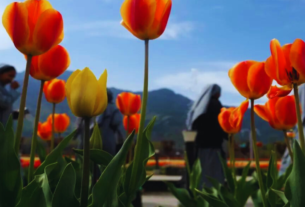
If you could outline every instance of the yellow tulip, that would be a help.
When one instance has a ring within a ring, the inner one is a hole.
[[[87,66],[84,70],[77,70],[73,72],[67,81],[66,86],[66,93],[68,104],[73,114],[79,117],[88,118],[96,116],[104,112],[107,106],[108,101],[107,98],[107,90],[106,86],[107,82],[107,71],[106,69],[97,81],[95,76]]]

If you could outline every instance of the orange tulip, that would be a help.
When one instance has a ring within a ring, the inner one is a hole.
[[[264,69],[265,62],[259,62],[248,60],[249,61],[244,61],[239,63],[234,66],[229,71],[229,76],[231,80],[231,81],[237,90],[238,90],[241,95],[248,99],[257,99],[265,95],[268,91],[272,83],[272,78],[269,77],[266,73]]]
[[[30,70],[30,75],[34,78],[38,80],[42,80],[47,81],[56,78],[66,71],[70,64],[70,59],[69,55],[67,51],[63,46],[57,45],[44,54],[37,56],[35,56],[32,58]]]
[[[287,96],[283,97],[276,97],[267,101],[265,105],[256,105],[254,106],[254,110],[258,116],[259,116],[264,120],[268,122],[272,128],[280,130],[288,130],[292,128],[296,125],[297,121],[296,113],[295,100],[294,96]]]
[[[261,142],[256,142],[256,146],[258,147],[262,147],[263,145],[263,143]]]
[[[244,114],[248,108],[249,101],[247,100],[243,102],[242,102],[240,106],[238,107],[222,108],[220,113],[218,116],[218,120],[220,125],[225,132],[229,134],[233,134],[237,133],[241,130],[243,118]]]
[[[293,44],[287,44],[281,47],[279,40],[273,39],[270,43],[271,56],[266,60],[265,69],[267,74],[272,78],[277,81],[277,83],[285,87],[286,91],[292,88],[292,84],[296,84],[299,85],[305,82],[305,45],[304,41],[300,39],[296,39]],[[284,96],[285,94],[278,93],[269,96]]]
[[[55,103],[56,104],[62,102],[65,98],[65,82],[64,80],[54,79],[50,81],[48,81],[44,84],[43,91],[45,95],[46,100],[51,103]]]
[[[44,140],[50,140],[52,135],[52,127],[51,125],[48,121],[43,123],[39,122],[38,127],[37,133],[40,138]]]
[[[57,11],[53,9],[51,4],[46,0],[27,0],[23,2],[13,2],[7,6],[2,17],[2,21],[3,25],[13,42],[16,48],[22,53],[28,55],[34,56],[43,54],[62,41],[64,35],[63,32],[63,19],[61,14]]]
[[[141,106],[141,99],[140,95],[138,95],[128,92],[121,92],[117,97],[116,101],[116,105],[123,115],[128,116],[135,114],[140,110]]]
[[[121,13],[122,19],[121,24],[135,36],[140,39],[144,40],[155,39],[162,35],[165,30],[170,15],[172,4],[172,0],[125,0],[122,5],[121,9]]]
[[[296,135],[295,132],[291,131],[289,131],[286,133],[287,137],[291,138],[295,138]]]
[[[138,132],[140,121],[141,114],[133,114],[135,115],[128,116],[124,116],[123,122],[125,130],[129,133],[131,133],[134,129],[137,134]]]
[[[54,119],[55,120],[54,123],[54,131],[57,133],[64,133],[67,129],[70,123],[70,119],[68,115],[67,117],[67,114],[63,113],[65,114],[55,114]],[[52,114],[48,116],[47,122],[49,122],[52,126]]]

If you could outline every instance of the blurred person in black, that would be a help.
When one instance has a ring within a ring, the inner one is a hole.
[[[195,147],[194,151],[195,157],[200,159],[202,171],[201,187],[203,184],[208,187],[212,186],[207,177],[208,176],[213,178],[217,180],[221,183],[224,183],[225,180],[221,162],[218,155],[219,154],[225,159],[225,154],[222,146],[224,139],[227,139],[227,134],[223,131],[218,122],[218,116],[221,110],[222,106],[221,102],[219,100],[221,93],[221,88],[216,84],[212,84],[207,86],[199,97],[194,103],[191,109],[188,114],[187,124],[188,130],[196,131],[197,133],[195,140]]]

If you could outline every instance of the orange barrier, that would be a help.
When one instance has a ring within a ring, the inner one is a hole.
[[[158,162],[158,166],[161,167],[173,167],[184,168],[185,166],[185,161],[182,159],[160,159]],[[241,160],[242,159],[237,159],[235,162],[235,167],[238,168],[243,168],[247,165],[250,160],[245,160],[247,159]],[[23,168],[29,167],[30,159],[29,157],[21,157],[20,161]],[[269,161],[267,160],[260,160],[260,167],[263,169],[267,169],[269,165]],[[152,167],[156,166],[156,160],[152,159],[149,159],[147,163],[147,167]],[[36,168],[40,166],[41,163],[39,158],[37,157],[35,157],[34,167]],[[255,162],[255,160],[251,160],[250,168],[254,168],[256,167]],[[277,161],[277,168],[279,169],[281,165],[281,160]],[[230,166],[230,162],[228,161],[227,160],[227,165]]]

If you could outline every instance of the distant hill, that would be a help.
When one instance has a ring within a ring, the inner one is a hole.
[[[183,140],[181,132],[185,127],[185,122],[188,110],[192,104],[192,100],[189,99],[168,89],[160,89],[158,90],[150,91],[148,97],[148,101],[146,123],[154,116],[158,116],[157,117],[152,136],[153,141],[172,140],[176,142],[177,147],[183,147]],[[23,135],[26,137],[31,137],[39,90],[40,82],[31,78],[30,78],[26,105],[32,114],[25,120]],[[272,129],[271,128],[268,123],[256,116],[255,120],[258,133],[258,140],[265,142],[272,142],[282,139],[282,133]],[[71,125],[67,133],[70,133],[75,127],[76,118],[71,112],[65,100],[57,106],[56,113],[67,113],[71,119]],[[242,133],[238,136],[240,140],[248,140],[249,136],[250,122],[250,109],[245,114]],[[49,103],[43,97],[41,115],[40,121],[45,121],[47,117],[51,112],[51,104]],[[64,74],[58,77],[66,81],[72,72],[67,70]],[[115,97],[124,90],[114,88],[110,88],[112,91]],[[22,85],[24,73],[18,73],[16,79]],[[16,110],[19,106],[19,99],[14,106]],[[134,92],[141,95],[141,92]]]

